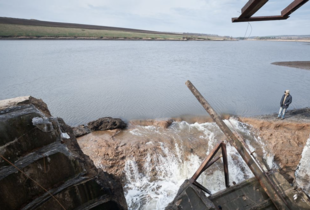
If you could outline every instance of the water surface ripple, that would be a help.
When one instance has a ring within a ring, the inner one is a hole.
[[[141,118],[163,118],[184,115],[202,115],[207,114],[185,85],[185,80],[190,80],[218,112],[249,116],[272,113],[278,110],[280,97],[285,89],[290,89],[293,97],[293,105],[289,108],[299,108],[309,106],[310,71],[280,66],[270,65],[274,61],[304,61],[310,59],[310,46],[304,43],[288,42],[245,41],[229,42],[183,42],[119,41],[50,41],[34,40],[32,41],[0,41],[0,74],[0,100],[19,96],[28,95],[43,99],[48,105],[53,115],[63,117],[66,122],[71,125],[81,124],[105,116],[120,117],[126,120]]]

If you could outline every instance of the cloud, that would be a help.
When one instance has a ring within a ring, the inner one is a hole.
[[[57,0],[49,1],[31,0],[33,1],[13,0],[0,0],[0,16],[34,19],[54,21],[111,26],[163,31],[191,32],[237,36],[243,36],[247,27],[248,23],[232,23],[230,18],[239,16],[241,9],[248,0],[158,0],[154,1],[138,0],[70,0],[63,1]],[[274,21],[257,23],[253,22],[251,23],[253,30],[252,35],[300,34],[310,34],[310,29],[309,25],[310,17],[310,4],[306,3],[305,5],[291,15],[290,19],[286,21]],[[268,3],[255,15],[279,15],[282,9],[292,2],[292,0],[275,0],[266,2]]]

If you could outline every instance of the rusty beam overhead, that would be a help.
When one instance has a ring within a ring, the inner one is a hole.
[[[287,16],[294,12],[296,10],[308,1],[309,0],[294,0],[292,3],[283,10],[282,9],[281,15],[283,16]]]
[[[246,4],[241,10],[242,12],[240,16],[238,17],[232,18],[232,22],[243,22],[258,21],[279,20],[284,20],[290,17],[288,16],[295,11],[307,2],[310,0],[295,0],[283,10],[281,11],[281,15],[271,16],[264,16],[252,17],[260,8],[266,4],[268,0],[249,0]]]
[[[257,17],[243,18],[244,19],[236,18],[232,18],[232,22],[239,22],[260,21],[275,20],[284,20],[288,18],[290,16],[255,16]]]
[[[251,0],[241,9],[242,13],[239,17],[240,19],[245,18],[249,18],[254,14],[266,3],[267,3],[268,0]]]

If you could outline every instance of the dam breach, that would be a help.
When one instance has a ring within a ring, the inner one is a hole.
[[[255,177],[231,187],[229,186],[226,147],[225,142],[219,143],[203,162],[198,169],[190,179],[185,181],[181,186],[175,198],[164,210],[183,210],[230,209],[243,209],[248,210],[252,209],[285,210],[297,210],[310,209],[310,200],[302,190],[296,191],[297,187],[291,186],[277,170],[270,170],[266,171],[253,154],[255,150],[251,152],[240,135],[231,131],[226,124],[222,121],[220,117],[190,81],[187,81],[186,84],[190,90],[225,135],[230,143],[235,147],[245,162],[251,170]],[[214,163],[222,157],[223,159],[225,180],[226,190],[221,191],[212,195],[210,191],[202,185],[197,182],[198,177]],[[222,156],[215,158],[216,154],[222,148]],[[205,193],[211,196],[206,197]]]
[[[160,210],[193,209],[197,210],[202,209],[309,209],[309,197],[308,161],[309,157],[306,148],[310,148],[310,137],[307,143],[298,142],[293,148],[302,158],[295,172],[296,181],[288,183],[287,178],[293,172],[281,170],[287,166],[273,167],[274,161],[285,154],[271,154],[263,140],[249,132],[247,125],[233,118],[225,118],[221,126],[227,129],[223,132],[215,122],[193,119],[193,123],[184,122],[184,118],[162,121],[151,120],[147,121],[131,121],[125,130],[116,129],[105,131],[88,131],[76,140],[73,131],[61,118],[52,117],[45,103],[32,97],[21,97],[14,99],[0,101],[0,144],[0,197],[1,209],[10,210],[21,209],[25,210],[64,209],[88,209],[92,210],[105,209],[120,209],[141,210],[156,209]],[[293,129],[298,129],[297,138],[309,136],[309,124],[299,124]],[[287,159],[296,161],[290,168],[295,168],[299,159],[293,156]],[[241,152],[249,156],[246,162],[242,157]],[[276,144],[284,144],[280,140]],[[267,127],[273,128],[269,123]],[[274,134],[278,132],[275,127]],[[280,126],[274,123],[274,127]]]

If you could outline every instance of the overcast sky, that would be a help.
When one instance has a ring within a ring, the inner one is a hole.
[[[202,33],[235,36],[241,36],[286,35],[310,35],[310,3],[308,2],[298,10],[294,12],[288,20],[256,22],[246,23],[232,23],[230,18],[239,16],[242,8],[248,0],[53,0],[49,1],[45,0],[0,0],[0,17],[9,17],[61,22],[121,27],[161,31],[178,32],[187,32]],[[280,15],[282,10],[294,0],[271,0],[254,16],[271,15]]]

